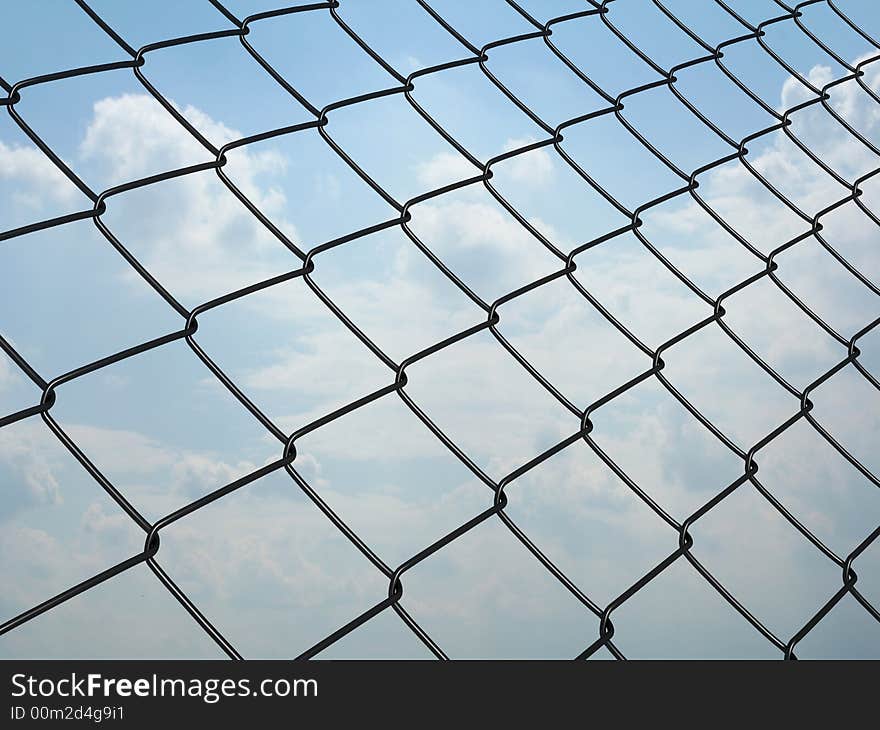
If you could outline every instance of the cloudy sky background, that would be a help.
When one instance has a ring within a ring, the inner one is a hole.
[[[293,657],[387,596],[388,581],[329,521],[282,469],[163,529],[158,562],[240,652],[248,657]],[[229,394],[182,340],[60,385],[51,414],[106,477],[151,522],[281,456],[283,446]],[[492,505],[492,494],[392,393],[297,440],[296,470],[386,563],[393,567]],[[181,329],[185,323],[86,220],[0,242],[0,331],[46,380],[133,345]],[[444,651],[452,657],[572,657],[597,639],[599,621],[540,565],[498,518],[491,518],[404,574],[403,605]],[[86,473],[37,415],[0,429],[0,621],[142,550],[144,534]],[[394,381],[394,373],[347,330],[299,278],[205,312],[195,340],[286,434]],[[508,485],[508,515],[587,596],[604,607],[678,547],[678,536],[581,440]],[[186,308],[302,265],[208,170],[111,197],[101,221]],[[408,367],[408,396],[495,481],[580,429],[580,422],[528,374],[487,330]],[[93,191],[212,158],[125,68],[23,89],[16,110]],[[317,255],[313,280],[394,362],[485,320],[485,312],[446,279],[397,226]],[[841,587],[841,570],[788,523],[752,485],[746,483],[692,526],[694,557],[785,642]],[[0,657],[211,657],[223,654],[143,564],[0,637]],[[675,520],[682,521],[743,473],[743,464],[653,377],[592,413],[594,443]],[[301,250],[397,216],[311,129],[231,150],[223,172]],[[579,409],[649,368],[652,362],[563,277],[500,306],[498,331]],[[142,73],[212,145],[313,119],[231,37],[149,52]],[[478,184],[412,206],[410,229],[486,303],[565,266]],[[781,656],[682,558],[613,613],[616,646],[631,657]],[[845,556],[880,524],[879,490],[802,420],[757,453],[760,483],[839,556]],[[744,452],[796,412],[800,404],[713,324],[663,352],[664,376]],[[328,134],[399,202],[480,173],[396,94],[329,113]],[[628,232],[577,255],[575,279],[651,349],[712,314],[712,310]],[[253,22],[248,40],[314,106],[398,84],[321,10]],[[629,219],[584,182],[551,146],[496,164],[491,184],[562,253],[627,224]],[[848,353],[766,278],[725,299],[725,323],[795,388],[803,389]],[[416,78],[413,98],[480,162],[548,136],[471,65]],[[48,72],[128,58],[72,0],[4,4],[4,23],[17,29],[0,51],[0,75],[11,83]],[[711,299],[765,267],[686,194],[644,212],[641,233]],[[629,210],[684,184],[607,114],[564,130],[563,150]],[[726,49],[724,63],[773,109],[787,110],[848,71],[787,21],[768,27],[765,42],[801,75],[794,78],[753,40]],[[0,117],[0,228],[5,230],[93,206],[3,113]],[[846,340],[880,316],[879,298],[811,237],[775,257],[780,281]],[[401,75],[469,54],[414,2],[343,0],[339,13]],[[558,60],[540,38],[491,50],[487,67],[550,126],[609,105]],[[700,196],[763,254],[810,229],[735,160],[700,177]],[[686,174],[734,151],[662,86],[625,100],[625,118]],[[812,393],[813,416],[868,469],[880,474],[880,393],[850,365]],[[609,96],[661,78],[594,16],[554,26],[553,42]],[[779,131],[748,143],[750,164],[810,216],[849,193]],[[96,0],[90,4],[131,46],[234,26],[208,2],[141,4]],[[677,89],[736,141],[775,121],[709,62],[678,72]],[[663,69],[706,53],[646,0],[615,0],[608,17]],[[817,104],[792,115],[792,131],[848,182],[880,166],[880,159]],[[797,647],[799,657],[878,656],[880,625],[849,595]],[[850,202],[822,219],[824,239],[875,286],[880,280],[877,227]],[[425,657],[427,650],[390,608],[320,655],[327,657]],[[503,1],[433,3],[473,45],[535,30]],[[851,66],[880,53],[822,3],[804,9],[804,24]],[[880,106],[853,80],[830,89],[829,105],[872,144],[880,147]],[[665,4],[712,46],[750,31],[713,4],[668,0]],[[38,404],[40,391],[0,353],[0,413]],[[879,542],[854,562],[862,595],[880,607]],[[841,0],[837,5],[878,39],[880,13],[869,0]],[[542,21],[589,6],[574,0],[521,3]],[[880,377],[880,327],[858,341],[862,366]],[[730,2],[750,24],[783,13],[771,0]],[[237,17],[271,8],[265,0],[229,0]],[[863,205],[880,213],[877,181],[863,185]],[[880,64],[867,64],[863,82],[880,94]]]

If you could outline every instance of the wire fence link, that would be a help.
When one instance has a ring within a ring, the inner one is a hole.
[[[271,473],[284,470],[318,508],[388,581],[387,597],[302,653],[299,658],[311,658],[381,612],[391,609],[438,659],[448,655],[401,604],[406,572],[486,520],[498,519],[595,618],[596,640],[571,652],[584,659],[604,647],[617,658],[625,658],[615,643],[614,612],[677,561],[685,560],[758,632],[786,658],[795,658],[796,645],[848,594],[879,622],[880,613],[859,590],[853,563],[880,535],[880,526],[862,539],[849,554],[839,556],[766,489],[757,475],[761,450],[802,420],[868,480],[880,488],[880,480],[819,420],[810,397],[814,390],[848,367],[880,391],[880,382],[860,361],[859,341],[880,324],[880,317],[856,332],[838,332],[779,279],[777,257],[807,240],[816,241],[872,292],[880,295],[880,289],[822,235],[822,218],[852,201],[863,212],[865,224],[880,225],[878,218],[860,199],[863,184],[880,173],[880,166],[852,181],[841,176],[792,131],[792,115],[816,107],[860,145],[879,156],[880,150],[830,105],[830,89],[852,80],[876,103],[880,99],[864,80],[866,66],[880,59],[880,44],[832,0],[807,0],[792,6],[773,0],[780,14],[753,25],[724,0],[711,1],[743,30],[741,35],[713,45],[659,0],[651,0],[656,8],[705,52],[666,69],[615,24],[615,7],[628,0],[585,0],[583,9],[542,22],[513,0],[505,1],[534,30],[477,46],[426,0],[415,1],[462,49],[461,57],[403,75],[394,68],[338,14],[342,0],[283,7],[239,18],[218,0],[209,0],[231,27],[133,47],[84,0],[74,2],[120,48],[126,59],[51,73],[10,83],[0,77],[5,96],[0,101],[16,124],[57,168],[93,203],[88,209],[0,232],[0,241],[90,218],[106,240],[184,321],[179,329],[48,379],[36,371],[8,340],[0,336],[0,347],[43,393],[39,403],[0,418],[0,427],[38,415],[78,462],[145,534],[143,550],[0,624],[1,635],[142,562],[228,656],[239,660],[243,656],[159,565],[161,532],[173,523]],[[51,414],[61,385],[181,339],[246,410],[279,442],[277,459],[151,523],[118,488],[111,483]],[[297,442],[306,435],[371,402],[395,395],[491,493],[484,511],[396,566],[386,564],[327,503],[297,468]],[[274,424],[196,341],[200,315],[259,291],[298,278],[390,370],[388,384],[288,433]],[[606,605],[598,605],[541,550],[508,514],[506,488],[540,463],[581,440],[678,536],[678,548]],[[222,183],[299,262],[294,270],[186,308],[151,274],[101,220],[113,197],[154,183],[213,169]],[[573,417],[572,434],[497,481],[488,475],[432,420],[407,391],[407,368],[458,342],[485,331]],[[129,68],[142,86],[214,159],[134,180],[97,192],[91,189],[27,123],[16,107],[31,88],[74,77]],[[485,319],[400,361],[390,358],[312,279],[322,253],[382,230],[398,227],[424,256],[485,314]],[[778,636],[746,607],[693,554],[692,526],[738,489],[752,488],[841,570],[841,585],[793,636]],[[668,513],[594,441],[593,413],[650,378],[657,382],[743,463],[741,475],[681,522]],[[325,144],[398,214],[304,251],[284,234],[224,173],[228,151],[251,144],[315,129]],[[640,350],[649,364],[643,372],[585,406],[570,401],[499,332],[500,306],[558,279],[568,281],[598,313]],[[142,73],[154,50],[236,36],[246,54],[313,117],[310,121],[262,132],[215,147]],[[487,302],[471,289],[410,226],[412,206],[473,186],[482,186],[536,241],[558,259],[558,270]],[[364,170],[332,136],[334,111],[396,94],[481,173],[403,201],[397,200]],[[687,399],[665,373],[664,352],[698,332],[715,326],[800,404],[798,410],[746,449],[741,447]],[[713,312],[653,348],[641,340],[574,275],[581,255],[624,234],[633,233],[641,245]],[[251,27],[285,15],[327,12],[336,26],[390,75],[389,86],[319,107],[297,90],[248,40]],[[492,184],[494,165],[545,147],[629,220],[625,226],[605,232],[566,253],[535,228]],[[840,360],[803,389],[793,386],[726,323],[724,301],[765,278],[839,344]],[[542,129],[546,136],[486,160],[478,159],[415,100],[413,93],[422,78],[472,64],[514,105]],[[708,294],[660,252],[641,230],[645,212],[670,200],[690,198],[764,268],[715,297]],[[633,139],[679,179],[681,185],[631,209],[602,186],[561,147],[566,130],[610,114]],[[600,96],[608,106],[553,125],[514,94],[488,66],[493,49],[537,39],[582,83]],[[806,225],[806,231],[764,253],[699,194],[700,178],[728,163],[736,163]],[[627,116],[624,103],[640,94],[662,87],[729,149],[729,153],[694,170],[682,170],[641,134]],[[598,23],[657,73],[660,79],[612,95],[553,43],[555,28],[578,23]],[[779,131],[849,192],[819,211],[804,210],[776,187],[750,162],[748,144]],[[680,71],[704,64],[714,66],[776,122],[737,141],[721,130],[676,85]],[[811,98],[783,111],[772,108],[724,63],[725,54],[736,45],[754,44],[810,91]],[[782,24],[791,25],[848,71],[819,88],[792,68],[765,40],[767,28]],[[839,57],[803,19],[820,4],[878,52],[854,65]]]

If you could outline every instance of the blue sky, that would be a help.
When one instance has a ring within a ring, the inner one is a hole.
[[[508,515],[586,595],[603,607],[678,547],[678,536],[600,458],[602,452],[676,520],[683,520],[742,474],[744,464],[652,377],[592,414],[594,450],[579,440],[510,484]],[[387,596],[388,583],[281,470],[163,530],[159,563],[244,656],[293,657]],[[281,456],[282,445],[228,393],[181,340],[60,385],[51,414],[108,479],[151,521]],[[654,348],[712,313],[712,307],[671,274],[630,231],[578,254],[573,279],[631,332],[628,340],[564,276],[499,306],[499,333],[580,409],[651,366],[632,338]],[[492,504],[492,495],[392,393],[297,440],[296,471],[392,568]],[[125,262],[91,221],[85,220],[0,242],[0,331],[45,379],[183,327],[186,321]],[[455,657],[570,657],[596,640],[599,621],[546,571],[499,520],[492,518],[405,573],[403,605],[446,653]],[[143,549],[143,533],[84,471],[37,416],[0,428],[2,614],[2,621]],[[285,434],[394,381],[394,373],[342,325],[300,277],[204,312],[195,340]],[[186,309],[301,266],[301,262],[207,170],[110,197],[101,222]],[[498,480],[580,428],[580,422],[528,374],[487,330],[411,365],[406,392],[483,471]],[[15,110],[93,191],[213,159],[126,68],[24,88]],[[450,282],[397,225],[317,255],[312,281],[395,362],[486,319],[485,311]],[[811,237],[777,255],[779,285],[766,278],[725,299],[725,323],[785,380],[802,389],[846,356],[845,348],[794,304],[783,285],[847,340],[880,315],[877,295]],[[840,588],[840,569],[793,528],[750,483],[693,524],[694,554],[738,600],[785,642]],[[286,238],[303,250],[400,215],[353,172],[314,128],[230,150],[224,174]],[[687,194],[642,212],[641,235],[711,299],[765,267],[735,236],[765,254],[810,228],[734,160],[700,177],[700,195],[734,230],[726,232]],[[218,656],[220,651],[142,564],[0,638],[0,656]],[[143,74],[213,146],[315,118],[256,63],[234,36],[147,52]],[[409,229],[485,303],[566,266],[478,183],[412,206]],[[878,488],[803,420],[758,452],[760,485],[839,555],[846,555],[880,523]],[[614,612],[615,642],[627,657],[781,655],[723,600],[683,558]],[[746,451],[797,411],[800,404],[713,324],[663,352],[665,377],[738,447]],[[331,111],[325,132],[398,202],[480,173],[396,94]],[[400,84],[320,10],[253,21],[247,40],[314,106]],[[584,181],[551,145],[494,165],[492,185],[562,256],[630,220]],[[546,132],[498,91],[475,63],[415,78],[412,98],[479,162],[546,138]],[[0,51],[0,74],[9,84],[55,71],[128,58],[72,0],[43,0],[7,7],[4,21],[16,30]],[[561,150],[629,211],[684,184],[611,114],[565,128]],[[724,63],[772,110],[788,110],[848,71],[789,21],[768,26],[764,42],[802,77],[796,79],[753,39],[725,50]],[[414,2],[343,0],[337,13],[401,75],[472,54]],[[93,206],[43,155],[6,113],[0,117],[0,227],[5,230]],[[550,127],[608,106],[537,38],[490,50],[486,67]],[[662,86],[624,99],[624,119],[686,174],[734,150]],[[663,77],[622,43],[597,15],[554,25],[551,41],[609,97]],[[850,365],[811,394],[816,420],[876,475],[880,393]],[[143,4],[96,0],[89,4],[132,46],[235,27],[208,2]],[[779,131],[748,143],[752,165],[809,216],[848,192]],[[677,71],[676,89],[736,142],[775,121],[711,62]],[[647,0],[614,0],[607,18],[664,70],[706,53]],[[849,182],[878,166],[875,155],[818,105],[792,115],[792,131]],[[801,656],[877,656],[880,626],[848,595],[797,648]],[[502,0],[445,0],[431,5],[474,46],[535,29]],[[878,282],[877,229],[852,202],[823,218],[823,237],[869,282]],[[360,657],[428,656],[427,650],[390,609],[321,655]],[[849,65],[879,52],[822,3],[805,8],[802,23]],[[712,46],[750,30],[714,3],[668,0],[664,5]],[[880,146],[880,115],[870,94],[853,80],[830,89],[829,105],[873,145]],[[0,412],[11,413],[39,402],[40,391],[0,354]],[[859,590],[880,606],[880,545],[858,558]],[[574,0],[521,3],[540,22],[590,7]],[[836,3],[877,39],[880,14],[868,0]],[[784,12],[771,0],[729,3],[751,25]],[[880,374],[880,335],[877,329],[858,342],[864,368]],[[272,9],[265,0],[229,2],[237,17]],[[864,83],[880,91],[876,64],[866,65]],[[868,181],[860,198],[870,211],[877,183]]]

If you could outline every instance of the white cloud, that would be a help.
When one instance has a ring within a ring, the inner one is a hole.
[[[137,179],[148,170],[167,170],[209,160],[210,156],[188,132],[151,97],[145,94],[126,94],[116,97],[107,97],[94,103],[92,119],[79,146],[79,153],[82,160],[99,162],[109,175],[121,182]],[[234,132],[218,125],[217,130],[222,137],[231,138]]]
[[[47,199],[68,204],[72,203],[80,194],[76,188],[44,154],[35,147],[11,146],[0,141],[0,180],[10,181],[15,185],[14,196],[16,201],[34,207],[42,205]]]
[[[410,226],[414,233],[485,301],[491,302],[500,296],[556,270],[563,268],[564,264],[545,249],[542,244],[482,191],[474,191],[462,196],[451,195],[447,198],[432,200],[414,207]]]
[[[0,428],[0,464],[5,465],[20,482],[17,486],[24,486],[28,501],[46,505],[60,504],[63,500],[63,491],[57,475],[59,465],[55,454],[44,449],[45,439],[50,438],[42,423],[31,420],[25,420]],[[14,504],[14,494],[6,495]]]
[[[139,255],[143,263],[172,293],[190,300],[204,300],[298,266],[299,261],[261,225],[219,180],[212,171],[180,177],[168,183],[147,187],[109,199],[104,221],[117,236]],[[112,184],[211,160],[210,155],[163,109],[148,95],[128,95],[102,99],[94,104],[94,114],[79,149],[82,159],[97,166]],[[227,170],[243,194],[296,238],[295,228],[283,220],[284,195],[277,187],[266,187],[257,180],[284,170],[286,160],[271,150],[253,151],[246,147],[230,151]],[[213,140],[229,141],[242,135],[190,106],[183,110],[196,127]]]
[[[258,468],[259,464],[243,460],[233,463],[226,462],[216,452],[181,449],[133,431],[104,428],[80,424],[64,424],[64,430],[89,458],[114,482],[136,483],[146,486],[147,496],[160,496],[164,502],[175,506],[223,485]],[[64,457],[66,453],[41,421],[30,419],[0,429],[0,463],[11,469],[21,480],[34,501],[49,504],[62,504],[64,497],[63,476],[68,468],[80,469]]]
[[[82,517],[82,527],[84,532],[98,535],[100,539],[111,545],[116,545],[131,527],[132,521],[130,517],[119,509],[113,509],[104,503],[94,502],[89,505]]]
[[[431,159],[419,164],[417,171],[419,181],[427,191],[435,189],[454,181],[467,179],[478,175],[480,171],[476,168],[462,156],[456,152],[444,152],[436,155]]]
[[[261,484],[233,495],[191,515],[170,527],[163,535],[161,564],[246,656],[293,657],[381,599],[388,583],[304,496],[285,473],[277,477],[278,483],[290,490],[291,499],[269,499],[260,496]]]
[[[95,427],[86,425],[73,424],[64,428],[76,442],[82,445],[86,453],[95,454],[105,468],[114,471],[123,471],[127,473],[146,473],[161,467],[170,466],[174,460],[172,453],[156,441],[136,432]]]
[[[512,180],[516,182],[533,186],[546,185],[554,175],[555,167],[553,160],[546,147],[542,147],[524,154],[518,155],[506,161],[506,171]],[[509,139],[504,146],[504,151],[508,152],[528,145],[537,141],[532,138],[527,139]]]
[[[20,379],[17,369],[5,355],[0,355],[0,393],[17,383]]]
[[[456,152],[442,152],[419,164],[417,168],[418,180],[426,190],[431,190],[453,182],[470,178],[480,174],[480,170],[476,168],[465,158]],[[548,183],[553,176],[555,168],[553,159],[544,147],[503,161],[504,174],[515,183],[531,186],[539,186]],[[503,146],[504,152],[512,151],[536,142],[535,138],[509,138]]]
[[[231,482],[243,475],[252,472],[257,468],[256,464],[246,461],[240,461],[234,464],[230,464],[218,459],[217,454],[193,453],[182,453],[176,458],[172,470],[173,479],[172,484],[179,488],[191,493],[201,494],[208,490],[215,489]]]
[[[245,460],[229,463],[216,452],[182,449],[156,440],[138,432],[73,424],[65,427],[66,431],[100,469],[114,482],[138,483],[144,491],[134,498],[136,505],[141,498],[151,505],[164,505],[166,509],[178,507],[196,497],[218,488],[258,468],[258,464]]]

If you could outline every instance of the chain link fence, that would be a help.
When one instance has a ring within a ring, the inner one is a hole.
[[[880,44],[832,0],[808,0],[792,6],[774,0],[777,14],[755,25],[724,0],[711,1],[741,28],[741,35],[712,44],[659,0],[652,5],[702,49],[702,55],[666,69],[615,24],[615,7],[629,0],[587,0],[580,10],[544,21],[536,18],[514,0],[505,0],[534,30],[476,47],[428,0],[415,0],[428,17],[460,46],[461,57],[404,75],[392,66],[339,13],[346,0],[313,3],[274,9],[239,18],[218,0],[209,0],[228,22],[227,29],[133,46],[84,0],[74,2],[117,45],[126,60],[60,71],[14,82],[0,78],[5,95],[0,101],[16,124],[54,165],[94,204],[88,209],[1,232],[0,239],[7,247],[28,233],[90,219],[108,242],[183,320],[180,329],[56,376],[38,373],[7,339],[0,337],[0,347],[43,393],[39,403],[0,418],[0,426],[38,417],[145,535],[143,550],[1,624],[0,636],[142,562],[229,657],[239,659],[241,654],[160,565],[162,530],[274,471],[283,471],[388,581],[387,597],[328,636],[318,638],[299,658],[311,658],[382,612],[392,611],[438,659],[448,654],[401,604],[407,571],[485,521],[499,519],[546,570],[595,616],[596,638],[586,646],[572,647],[572,656],[585,659],[604,647],[618,658],[625,658],[615,643],[614,612],[675,563],[685,561],[785,658],[794,658],[797,645],[848,594],[879,622],[880,613],[859,590],[854,562],[880,535],[880,527],[864,536],[852,552],[839,556],[766,489],[758,475],[761,450],[802,420],[868,480],[880,488],[878,478],[826,427],[809,396],[845,368],[858,372],[875,389],[880,382],[860,361],[859,342],[880,324],[880,317],[856,332],[838,332],[778,277],[778,254],[814,239],[875,295],[880,289],[822,235],[824,217],[850,202],[860,207],[866,226],[880,225],[877,215],[860,200],[863,184],[880,172],[879,167],[853,180],[846,179],[792,131],[792,116],[809,108],[820,109],[859,145],[880,156],[880,150],[829,103],[832,88],[852,80],[877,103],[880,99],[864,79],[866,66],[880,59]],[[146,519],[66,432],[51,413],[61,386],[78,378],[180,339],[278,443],[278,459],[152,522]],[[306,435],[381,398],[398,398],[487,489],[487,509],[397,565],[387,565],[328,504],[297,468],[297,442]],[[388,384],[288,433],[275,424],[196,341],[200,315],[249,295],[300,277],[334,316],[389,369]],[[192,309],[185,308],[101,221],[115,196],[170,179],[212,169],[227,188],[299,262],[290,272],[214,298]],[[549,458],[581,440],[678,536],[678,548],[669,555],[658,555],[656,565],[607,605],[599,605],[589,596],[589,586],[576,585],[517,524],[507,512],[506,487]],[[485,331],[576,420],[569,436],[498,480],[492,478],[423,410],[407,391],[407,368],[460,341]],[[142,86],[211,156],[211,161],[138,179],[101,191],[91,190],[19,113],[17,105],[35,86],[128,68]],[[483,320],[400,361],[390,358],[311,278],[323,253],[389,228],[399,228],[422,254],[486,315]],[[840,569],[840,586],[793,636],[778,636],[730,592],[693,554],[692,526],[739,489],[753,489]],[[742,474],[681,522],[670,515],[595,442],[592,415],[649,378],[657,382],[742,463]],[[373,190],[397,211],[398,215],[305,250],[287,236],[224,174],[228,151],[285,135],[316,134]],[[588,405],[573,403],[499,332],[500,306],[554,281],[566,281],[645,356],[646,369]],[[142,73],[154,51],[224,37],[238,38],[242,50],[314,118],[309,121],[244,137],[217,148]],[[410,226],[412,206],[472,186],[482,186],[535,240],[559,260],[557,271],[486,302]],[[401,202],[391,195],[334,139],[332,119],[335,111],[396,94],[481,173]],[[665,351],[707,328],[717,328],[801,405],[798,410],[746,449],[740,446],[688,400],[664,372]],[[629,232],[695,296],[711,307],[713,313],[652,348],[643,342],[573,274],[588,251]],[[280,17],[323,12],[389,75],[389,86],[319,107],[297,90],[248,40],[251,28]],[[493,165],[542,149],[556,156],[630,221],[566,252],[557,247],[492,185]],[[803,389],[793,386],[725,322],[725,300],[760,281],[771,282],[839,345],[839,361]],[[474,66],[514,105],[544,131],[545,136],[487,160],[478,159],[420,105],[412,94],[423,78],[463,66]],[[642,233],[642,215],[667,201],[690,198],[759,262],[762,270],[714,297],[704,292]],[[624,130],[680,180],[679,186],[632,209],[606,190],[560,145],[567,130],[605,116],[614,117]],[[607,102],[602,109],[552,125],[514,94],[489,67],[494,49],[537,39],[577,79]],[[763,187],[804,223],[803,233],[765,253],[699,195],[700,178],[731,162],[739,163]],[[626,115],[625,105],[639,94],[666,87],[687,111],[730,149],[726,155],[694,170],[683,170],[647,140]],[[661,76],[659,80],[612,95],[593,80],[590,68],[581,68],[554,44],[553,31],[567,24],[599,24]],[[785,135],[808,157],[849,192],[821,210],[805,210],[778,189],[750,162],[748,145],[777,131]],[[698,109],[676,85],[680,72],[703,64],[715,66],[776,123],[734,140]],[[772,108],[725,64],[725,54],[741,44],[754,45],[811,91],[811,98],[786,110]],[[769,27],[789,25],[848,71],[818,87],[791,67],[764,39]],[[820,5],[877,50],[877,54],[852,65],[838,55],[804,20]]]

